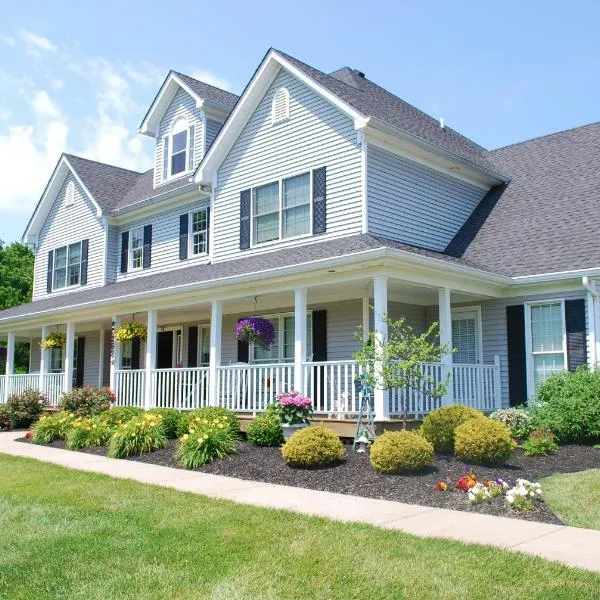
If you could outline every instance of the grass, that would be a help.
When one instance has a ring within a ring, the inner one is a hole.
[[[540,481],[546,502],[554,513],[567,525],[595,529],[600,529],[600,469],[594,469],[581,472],[555,475],[545,478]]]
[[[446,541],[420,538],[363,525],[343,524],[281,511],[259,509],[152,486],[76,471],[23,458],[0,455],[0,598],[41,600],[54,598],[85,599],[216,599],[220,600],[351,599],[487,599],[498,595],[505,599],[523,599],[524,589],[528,599],[551,599],[598,598],[600,575],[497,549]]]

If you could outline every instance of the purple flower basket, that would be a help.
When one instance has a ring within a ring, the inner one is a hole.
[[[236,336],[239,341],[255,342],[259,343],[267,349],[271,347],[275,341],[275,333],[273,325],[270,320],[260,317],[252,316],[239,320],[236,327]]]

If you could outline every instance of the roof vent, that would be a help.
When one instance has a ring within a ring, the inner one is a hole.
[[[440,128],[443,129],[445,128],[445,124],[444,119],[443,117],[440,117],[439,124],[440,124]]]
[[[365,77],[365,73],[360,71],[356,71],[357,75],[362,78],[364,79]]]

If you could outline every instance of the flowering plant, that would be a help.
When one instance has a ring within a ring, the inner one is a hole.
[[[60,349],[64,347],[66,343],[66,335],[62,333],[56,332],[54,333],[49,333],[45,338],[40,341],[40,348],[47,350]]]
[[[283,392],[278,394],[277,399],[271,406],[271,410],[275,412],[279,417],[280,421],[289,425],[300,424],[308,424],[310,416],[312,412],[312,399],[302,395],[296,390],[291,392]]]
[[[258,342],[267,349],[271,347],[275,341],[275,332],[272,322],[268,319],[261,317],[252,316],[239,320],[236,326],[236,336],[238,340],[249,342]]]
[[[477,504],[490,501],[493,498],[502,495],[504,487],[499,481],[487,480],[484,482],[478,482],[468,491],[468,498],[472,504]]]
[[[524,479],[517,479],[514,487],[507,490],[506,495],[506,500],[510,508],[520,512],[529,511],[533,509],[534,503],[537,500],[541,499],[542,491],[540,483],[534,483]]]
[[[449,486],[447,482],[442,480],[440,480],[435,484],[434,488],[436,491],[443,492],[447,491]]]
[[[114,330],[114,339],[120,343],[137,339],[144,341],[147,337],[147,327],[142,323],[132,321],[123,324]]]
[[[462,476],[457,480],[456,487],[459,491],[466,493],[477,484],[478,479],[476,473],[471,469],[467,469],[466,474]]]

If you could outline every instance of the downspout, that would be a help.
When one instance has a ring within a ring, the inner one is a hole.
[[[594,285],[587,275],[582,278],[582,284],[587,293],[588,319],[589,343],[589,365],[591,370],[596,370],[598,363],[597,348],[599,328],[598,319],[600,316],[597,305],[599,296]]]

